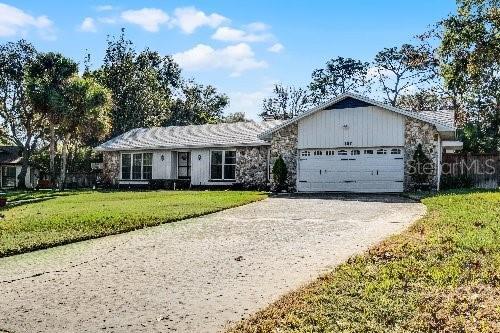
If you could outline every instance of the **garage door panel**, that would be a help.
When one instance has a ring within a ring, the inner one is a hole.
[[[394,148],[371,148],[366,150],[362,148],[339,149],[309,151],[309,156],[304,157],[302,152],[299,162],[299,177],[298,190],[306,192],[326,191],[355,192],[403,192],[403,181],[404,169],[402,148],[396,147]]]

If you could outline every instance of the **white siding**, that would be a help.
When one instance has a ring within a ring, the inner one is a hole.
[[[191,184],[196,186],[199,185],[208,185],[209,183],[210,175],[209,171],[210,167],[210,151],[207,149],[196,149],[191,151]],[[201,156],[201,159],[198,159],[198,156]]]
[[[388,111],[376,106],[368,106],[366,107],[326,110],[320,111],[299,121],[298,148],[329,148],[344,147],[347,140],[352,142],[351,147],[404,146],[404,116],[394,112]],[[347,128],[343,127],[347,124]]]
[[[159,151],[153,151],[153,158],[152,179],[167,179],[171,178],[171,172],[172,162],[171,158],[172,156],[172,152],[168,150],[163,150]],[[162,155],[164,158],[163,160],[161,159]]]

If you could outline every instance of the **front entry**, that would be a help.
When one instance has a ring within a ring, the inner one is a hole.
[[[191,156],[190,152],[178,152],[177,155],[177,171],[178,179],[190,179],[191,177]]]
[[[315,192],[328,191],[351,192],[403,192],[404,165],[403,149],[399,147],[376,147],[374,148],[358,148],[307,150],[300,150],[298,183],[296,188],[300,192]]]

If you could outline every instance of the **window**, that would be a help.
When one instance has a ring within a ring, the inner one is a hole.
[[[147,179],[148,180],[152,179],[152,166],[153,154],[151,153],[144,153],[143,156],[143,179]]]
[[[351,155],[360,155],[360,150],[351,150]]]
[[[378,155],[385,154],[387,154],[387,150],[385,149],[378,149],[377,152]]]
[[[122,157],[122,179],[130,179],[131,173],[131,155],[129,154],[123,154]]]
[[[153,153],[135,153],[133,154],[122,154],[121,161],[121,178],[125,180],[133,179],[134,180],[147,180],[152,179],[152,165]]]
[[[314,156],[322,156],[323,152],[321,150],[318,150],[314,151]]]
[[[397,148],[393,148],[395,149],[391,149],[391,154],[395,155],[394,154],[398,155],[401,154],[401,149]]]
[[[338,155],[346,155],[349,153],[345,150],[339,150],[338,153]]]
[[[310,156],[310,151],[302,151],[301,154],[301,156],[307,157],[305,156]]]
[[[211,179],[216,180],[235,180],[236,155],[236,151],[211,151]]]
[[[16,167],[8,166],[6,166],[2,168],[2,187],[15,187],[16,185]]]
[[[140,180],[142,177],[142,154],[133,154],[132,163],[132,179],[136,180]]]
[[[334,155],[334,151],[332,150],[327,150],[326,153],[327,156],[333,156]]]
[[[374,154],[374,151],[371,149],[366,149],[368,150],[364,150],[364,154]]]

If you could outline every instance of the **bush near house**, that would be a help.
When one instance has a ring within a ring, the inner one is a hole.
[[[426,198],[422,200],[428,209],[427,215],[402,234],[392,237],[373,248],[368,253],[353,258],[333,271],[301,289],[285,296],[270,306],[231,328],[229,332],[435,332],[500,332],[500,191],[491,192],[447,193]]]
[[[203,215],[263,199],[267,196],[261,192],[239,191],[157,191],[75,192],[68,192],[46,192],[47,196],[42,196],[42,192],[32,192],[32,195],[19,193],[9,196],[14,200],[25,200],[29,198],[36,200],[45,200],[31,203],[22,203],[0,210],[0,257],[72,242],[119,233],[141,228]],[[49,193],[60,193],[50,198]]]

